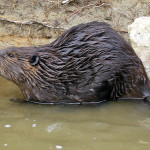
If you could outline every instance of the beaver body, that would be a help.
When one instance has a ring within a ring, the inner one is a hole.
[[[0,74],[7,79],[12,81],[18,85],[26,98],[26,101],[40,102],[45,103],[72,103],[95,102],[106,100],[116,100],[119,98],[143,98],[149,95],[150,88],[149,81],[141,61],[137,56],[130,44],[129,44],[115,31],[107,24],[102,22],[89,22],[91,23],[82,24],[75,26],[63,33],[59,38],[49,45],[45,45],[37,47],[23,47],[19,48],[15,47],[0,51]]]

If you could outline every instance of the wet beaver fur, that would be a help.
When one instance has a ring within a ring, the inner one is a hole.
[[[37,47],[13,47],[0,51],[0,74],[5,78],[12,81],[19,86],[23,93],[27,101],[46,103],[78,103],[99,102],[105,100],[116,100],[119,98],[143,98],[149,95],[150,88],[149,81],[142,63],[135,53],[132,47],[115,31],[107,24],[102,22],[95,22],[97,21],[75,26],[65,32],[57,39],[49,45],[45,45]]]

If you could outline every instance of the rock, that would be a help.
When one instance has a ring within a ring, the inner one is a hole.
[[[74,0],[62,0],[61,4],[62,3],[63,4],[67,4],[71,2],[72,1]]]
[[[135,19],[135,20],[132,24],[128,26],[128,30],[131,42],[132,45],[139,58],[141,59],[143,63],[149,78],[150,80],[150,17],[142,17]]]

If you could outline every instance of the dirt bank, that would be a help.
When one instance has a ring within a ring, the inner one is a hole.
[[[62,0],[64,1],[58,0],[1,0],[0,3],[0,48],[5,48],[11,46],[26,46],[46,44],[49,43],[55,39],[63,32],[69,28],[80,23],[96,20],[100,21],[104,21],[110,24],[128,40],[127,26],[132,23],[135,18],[142,16],[150,16],[150,0],[136,0],[132,1],[128,0],[83,0]]]

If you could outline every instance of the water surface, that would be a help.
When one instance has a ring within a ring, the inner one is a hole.
[[[19,103],[9,101],[10,98],[21,96],[20,91],[12,83],[8,82],[2,78],[0,78],[0,150],[55,150],[59,149],[66,150],[150,150],[150,105],[139,102],[123,101],[107,103],[97,106],[53,106]]]

